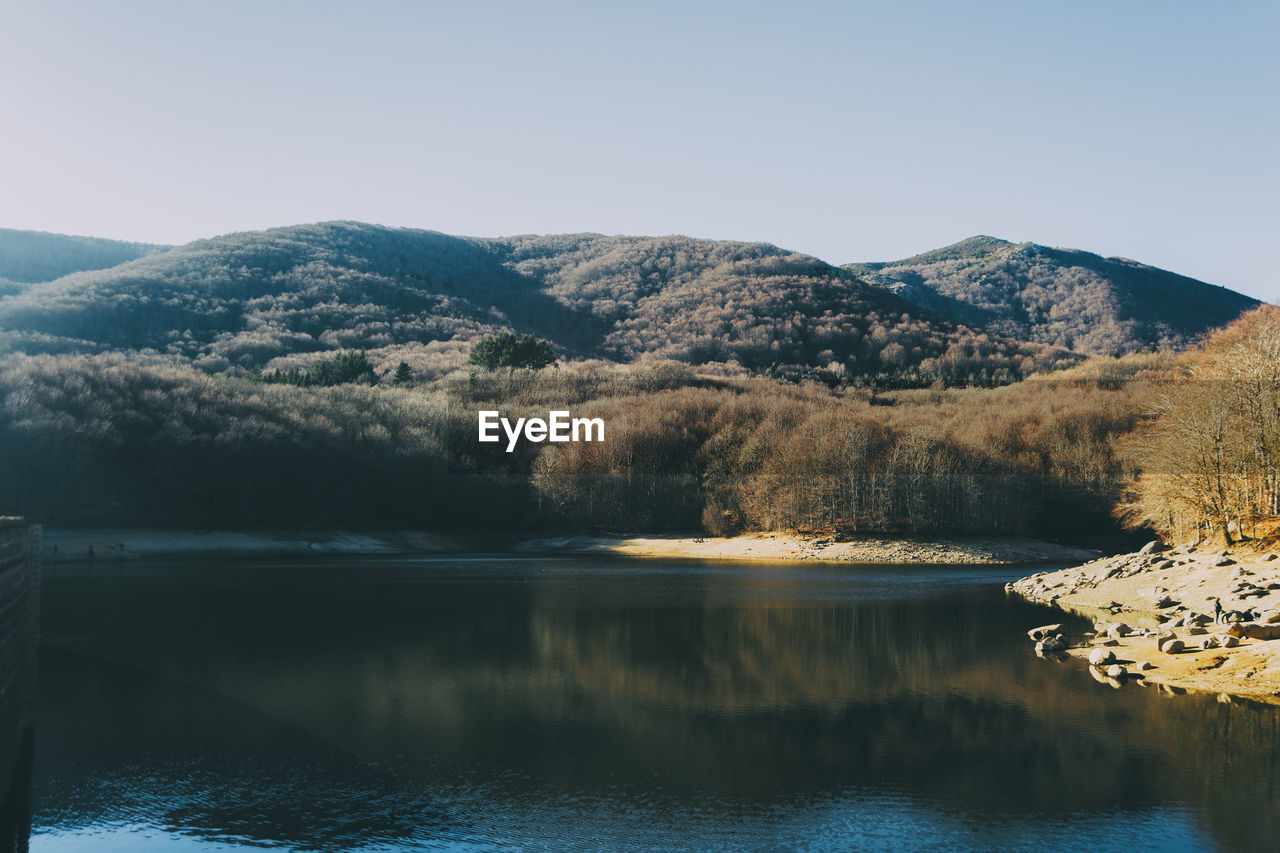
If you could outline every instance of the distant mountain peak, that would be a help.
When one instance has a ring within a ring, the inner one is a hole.
[[[1258,301],[1233,291],[1127,259],[1107,258],[1082,250],[1054,248],[1034,243],[1014,243],[985,235],[980,235],[899,261],[845,265],[847,269],[873,283],[955,321],[1007,336],[1063,347],[1090,354],[1127,352],[1152,347],[1184,346],[1209,329],[1227,324]]]

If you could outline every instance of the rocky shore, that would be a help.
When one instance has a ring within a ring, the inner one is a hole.
[[[1136,553],[1104,558],[1061,571],[1036,574],[1008,584],[1005,590],[1029,600],[1052,605],[1093,620],[1093,629],[1071,632],[1059,624],[1034,627],[1028,634],[1042,655],[1068,654],[1087,660],[1094,678],[1118,687],[1126,681],[1172,689],[1200,690],[1280,704],[1280,641],[1280,602],[1280,556],[1276,552],[1244,546],[1222,550],[1199,545],[1181,545],[1170,549],[1155,541]]]

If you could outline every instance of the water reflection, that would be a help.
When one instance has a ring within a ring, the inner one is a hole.
[[[1016,570],[647,565],[529,560],[128,567],[90,576],[64,572],[46,582],[43,690],[36,786],[36,849],[63,849],[119,837],[165,849],[188,842],[318,849],[537,846],[717,847],[1002,846],[1243,847],[1275,831],[1280,809],[1272,770],[1280,753],[1276,711],[1095,684],[1081,667],[1035,659],[1022,631],[1047,619],[1041,608],[1005,601],[999,585]]]

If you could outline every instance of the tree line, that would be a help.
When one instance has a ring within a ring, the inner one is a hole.
[[[281,377],[211,375],[165,355],[10,355],[0,362],[0,451],[7,467],[0,494],[4,509],[63,524],[405,527],[517,534],[558,530],[701,530],[714,534],[787,529],[849,535],[868,533],[1000,533],[1076,539],[1116,533],[1122,523],[1182,538],[1211,535],[1228,541],[1259,534],[1280,512],[1280,309],[1264,305],[1181,357],[1156,353],[1104,358],[1002,387],[874,389],[663,361],[624,364],[570,359],[555,370],[533,369],[555,355],[535,341],[500,338],[477,355],[474,369],[429,379],[403,363],[380,368],[362,352],[352,351]],[[544,416],[548,408],[566,408],[607,422],[607,442],[551,445],[524,442],[512,453],[476,442],[476,411],[499,408],[507,417]]]

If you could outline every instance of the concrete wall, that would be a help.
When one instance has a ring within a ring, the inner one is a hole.
[[[39,632],[41,530],[38,526],[29,526],[22,519],[0,518],[0,848],[25,850],[25,829],[22,825],[25,811],[21,806],[28,796],[36,694],[36,667]]]

